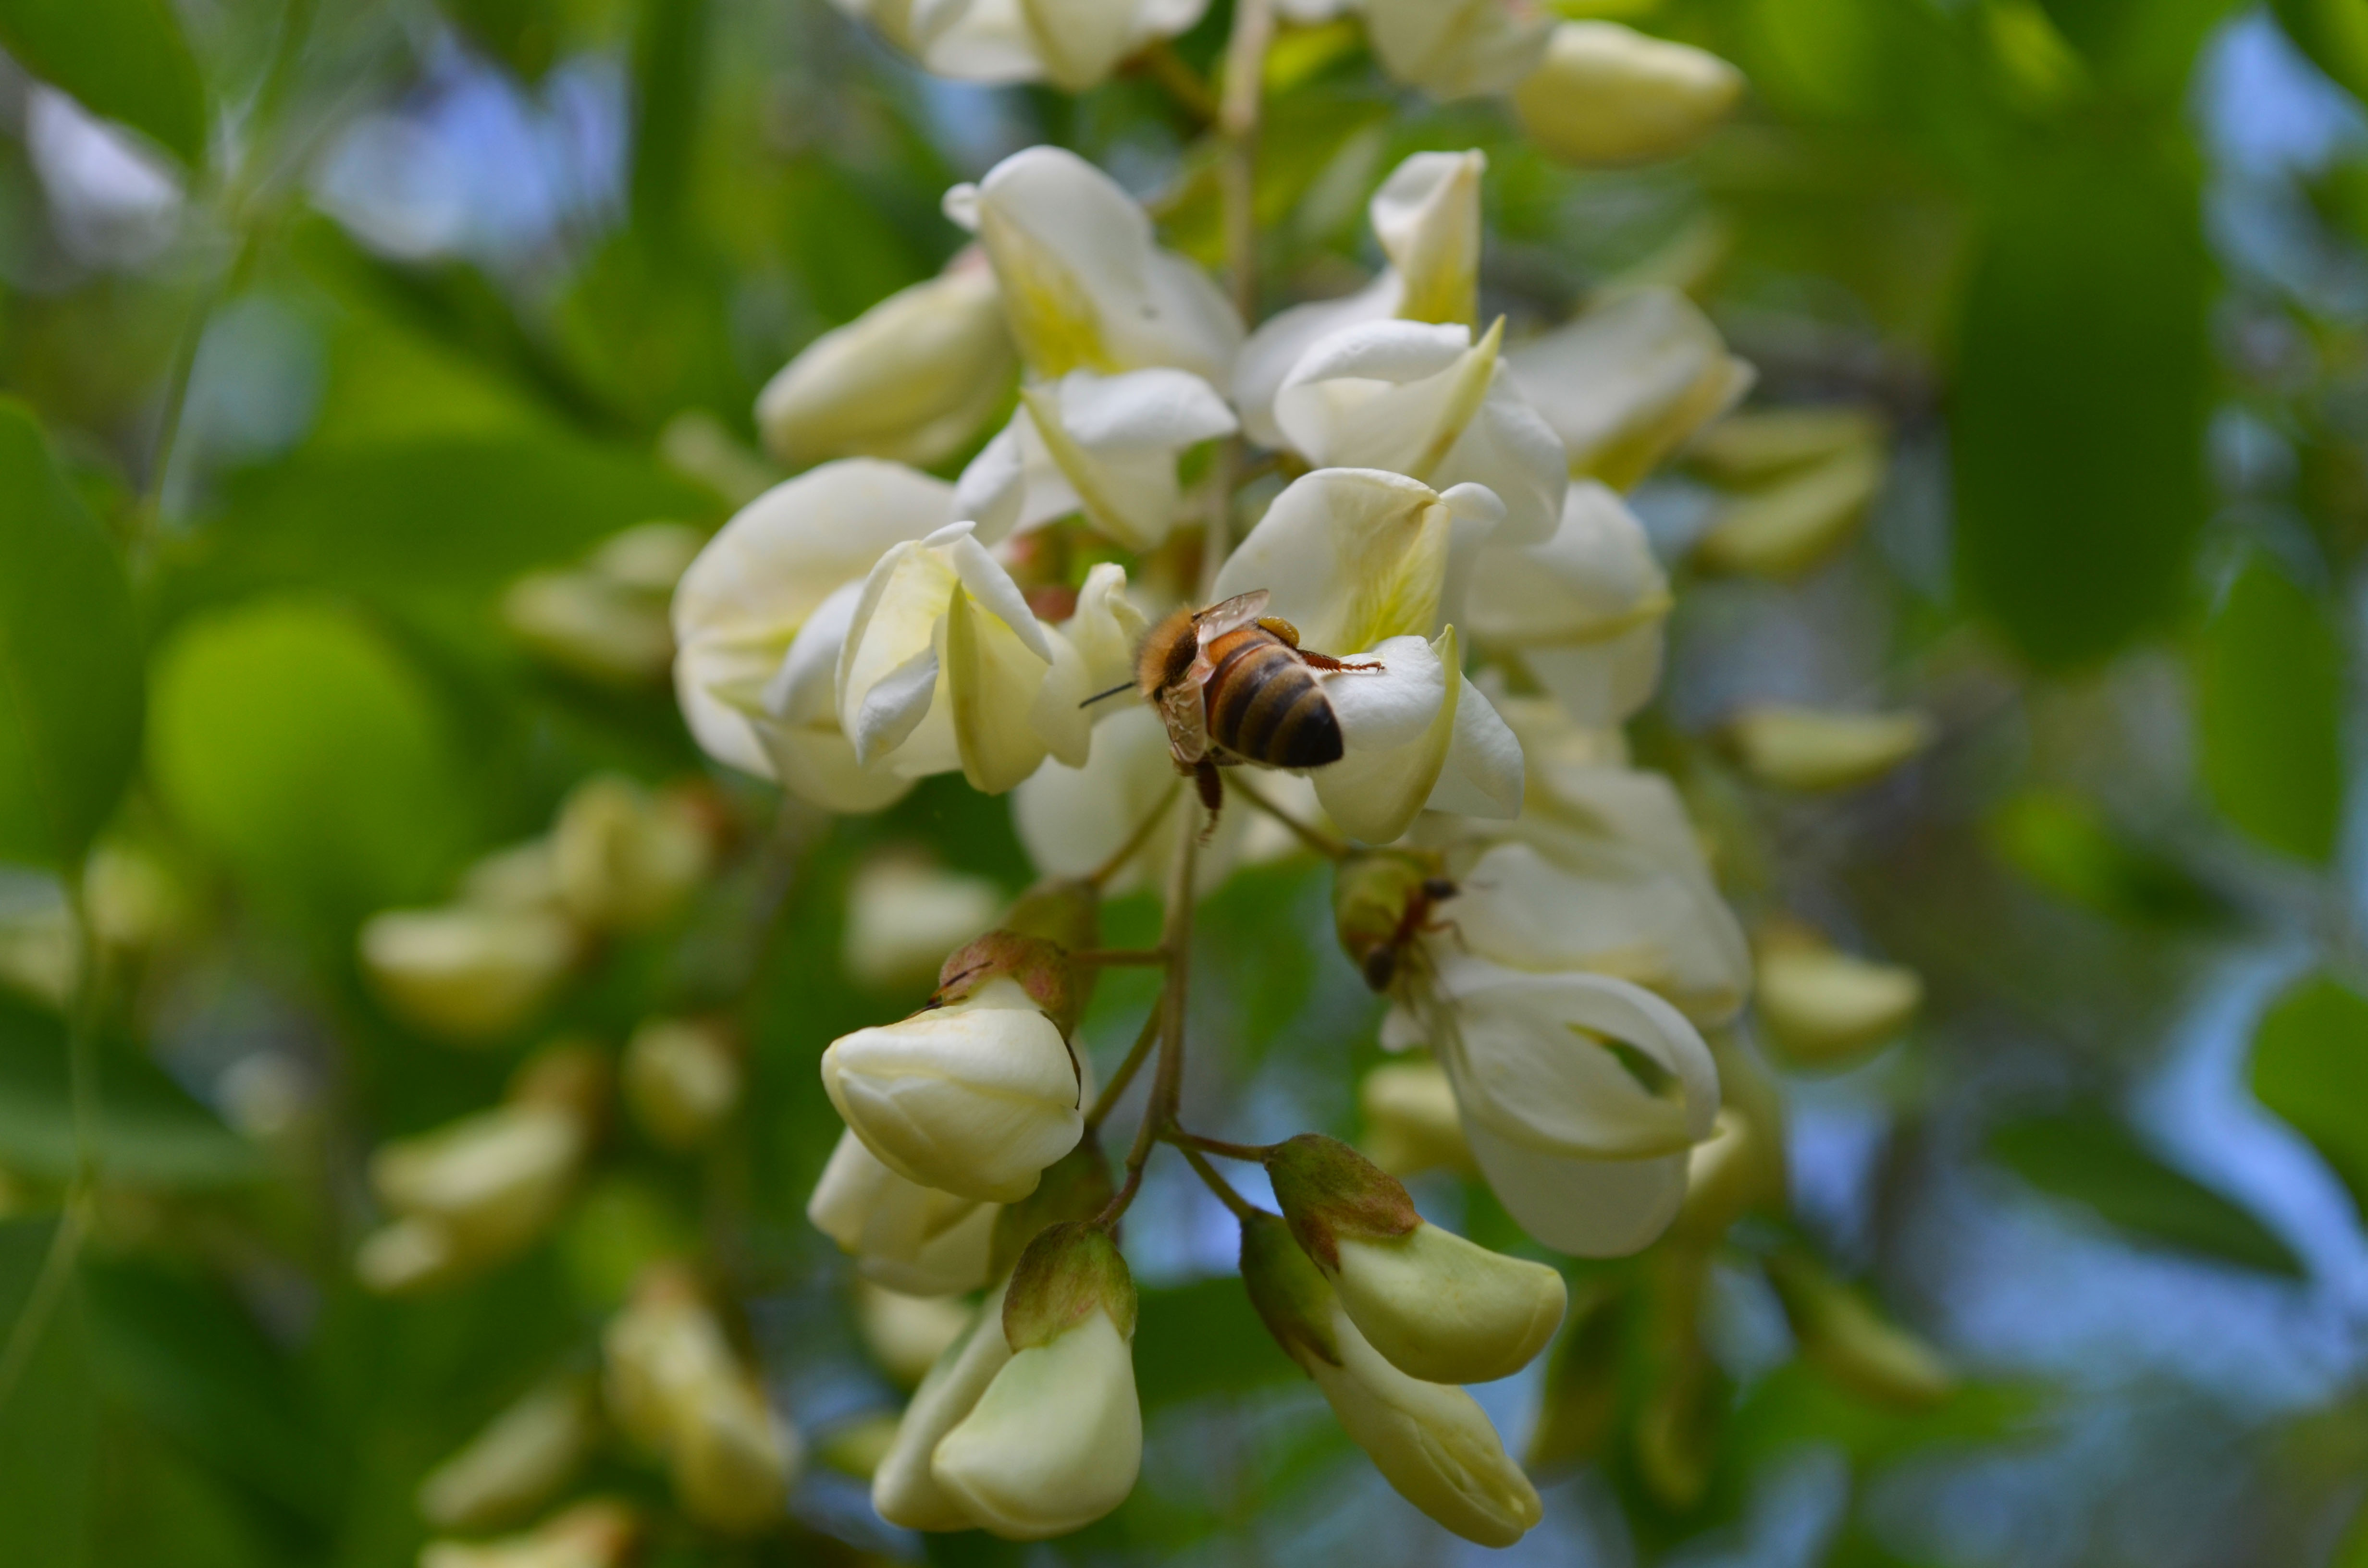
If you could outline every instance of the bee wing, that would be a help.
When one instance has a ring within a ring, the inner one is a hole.
[[[1206,727],[1205,702],[1201,683],[1188,679],[1166,689],[1159,698],[1159,707],[1174,758],[1182,767],[1189,768],[1208,754],[1210,748]]]
[[[1210,642],[1228,632],[1256,622],[1265,610],[1270,596],[1268,590],[1260,589],[1235,597],[1201,610],[1193,619],[1200,645],[1205,648]]]

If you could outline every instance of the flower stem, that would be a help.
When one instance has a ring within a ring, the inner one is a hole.
[[[1178,1144],[1179,1150],[1190,1165],[1237,1220],[1248,1221],[1261,1211],[1243,1199],[1201,1153],[1187,1144]]]
[[[1161,39],[1135,55],[1134,64],[1175,100],[1178,106],[1201,126],[1215,122],[1221,112],[1220,102],[1201,76],[1176,51],[1171,41]]]
[[[1161,1008],[1156,1004],[1147,1015],[1136,1040],[1086,1115],[1085,1123],[1088,1130],[1096,1128],[1103,1121],[1130,1085],[1158,1038]]]
[[[1190,1132],[1179,1127],[1171,1126],[1165,1134],[1165,1140],[1184,1150],[1203,1153],[1248,1163],[1263,1164],[1272,1152],[1272,1145],[1248,1145]]]
[[[1226,256],[1234,303],[1246,323],[1254,318],[1257,297],[1255,174],[1266,56],[1273,30],[1270,0],[1236,0],[1224,61],[1217,128],[1225,143],[1225,155],[1220,166]]]
[[[1164,820],[1181,790],[1181,780],[1168,787],[1158,802],[1112,855],[1084,879],[1098,890],[1144,849],[1152,835]]]
[[[1231,789],[1240,794],[1252,807],[1275,820],[1288,829],[1310,850],[1327,858],[1338,860],[1347,858],[1351,852],[1349,845],[1334,836],[1302,822],[1253,790],[1239,776],[1227,779]]]
[[[1159,948],[1129,949],[1087,949],[1070,952],[1067,956],[1069,962],[1082,965],[1106,967],[1164,965],[1167,955]]]

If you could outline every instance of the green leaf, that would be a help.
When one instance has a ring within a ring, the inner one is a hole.
[[[2178,615],[2206,504],[2203,455],[2209,358],[2205,321],[2210,269],[2201,236],[2197,181],[2191,156],[2138,142],[2051,147],[2005,180],[1957,326],[1959,355],[1952,428],[1958,573],[1967,595],[2028,658],[2045,667],[2091,663]]]
[[[2265,1013],[2255,1031],[2250,1073],[2252,1090],[2260,1103],[2307,1138],[2350,1188],[2363,1215],[2368,1215],[2368,997],[2325,974],[2316,974],[2289,988]]]
[[[135,1048],[111,1038],[100,1045],[94,1136],[99,1160],[110,1180],[168,1187],[211,1187],[254,1180],[263,1174],[264,1163],[256,1147],[230,1131]],[[34,1177],[64,1182],[77,1170],[64,1025],[53,1015],[0,997],[0,1167]]]
[[[1157,1354],[1138,1358],[1138,1392],[1146,1410],[1217,1392],[1233,1392],[1290,1381],[1304,1375],[1268,1335],[1238,1278],[1229,1275],[1178,1286],[1140,1290],[1137,1344],[1157,1347]]]
[[[2341,729],[2345,709],[2343,650],[2326,604],[2294,582],[2265,554],[2254,553],[2206,624],[2195,653],[2194,674],[2202,778],[2214,804],[2237,828],[2269,847],[2319,864],[2332,858],[2340,831],[2345,790]]]
[[[2301,1277],[2304,1267],[2286,1244],[2244,1208],[2155,1158],[2122,1123],[2100,1109],[2090,1108],[2001,1126],[1989,1137],[1988,1153],[2032,1187],[2081,1206],[2128,1236],[2284,1276]]]
[[[33,416],[23,404],[0,399],[0,858],[34,861],[63,869],[75,865],[112,811],[138,755],[142,699],[137,631],[123,570],[108,540],[69,489]]]
[[[2314,64],[2354,96],[2368,101],[2368,8],[2354,0],[2271,0],[2271,9],[2290,39]]]
[[[552,64],[559,44],[561,18],[557,7],[542,0],[439,0],[440,7],[457,29],[529,83],[539,81]]]
[[[2013,795],[1998,808],[1987,827],[1995,851],[2024,876],[2051,893],[2111,918],[2143,926],[2187,926],[2209,924],[2226,915],[2226,903],[2177,862],[2121,833],[2091,800],[2068,790],[2037,788]]]
[[[98,1399],[90,1362],[89,1336],[79,1288],[68,1274],[63,1294],[49,1301],[39,1323],[24,1322],[56,1234],[56,1221],[0,1221],[0,1345],[15,1346],[21,1324],[27,1354],[13,1385],[0,1392],[0,1537],[8,1561],[49,1568],[77,1568],[88,1559],[88,1519],[98,1432]]]
[[[188,620],[157,655],[150,730],[153,777],[165,805],[197,840],[268,896],[351,915],[437,894],[475,836],[458,751],[430,688],[400,653],[360,616],[328,600],[291,597],[258,600]]]
[[[170,0],[0,0],[0,42],[28,71],[69,93],[88,109],[143,132],[194,168],[204,162],[210,127],[205,85]]]

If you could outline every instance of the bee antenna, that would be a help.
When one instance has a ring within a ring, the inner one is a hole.
[[[1135,682],[1130,681],[1119,685],[1088,698],[1079,704],[1080,709],[1087,708],[1113,697],[1133,689]]]

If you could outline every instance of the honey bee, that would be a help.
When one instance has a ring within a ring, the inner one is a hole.
[[[1379,665],[1349,663],[1300,647],[1298,631],[1286,619],[1263,615],[1269,595],[1259,589],[1201,609],[1181,608],[1151,630],[1138,652],[1136,687],[1163,718],[1177,770],[1194,778],[1202,801],[1213,814],[1223,799],[1217,767],[1249,761],[1284,768],[1312,768],[1339,760],[1345,750],[1338,716],[1313,671],[1377,671]]]

